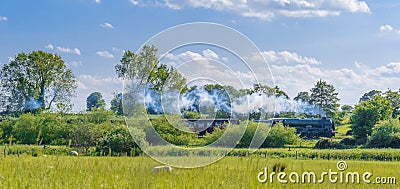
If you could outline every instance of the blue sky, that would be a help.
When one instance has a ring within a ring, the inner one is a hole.
[[[256,44],[268,62],[277,84],[293,98],[300,91],[308,91],[318,79],[328,80],[338,90],[341,104],[355,104],[362,94],[372,89],[385,90],[389,88],[398,91],[400,80],[400,3],[396,0],[281,0],[262,1],[228,0],[201,1],[197,0],[160,0],[156,1],[126,0],[113,1],[109,0],[39,0],[32,1],[11,0],[2,0],[0,4],[0,65],[7,63],[20,52],[29,52],[35,50],[43,50],[61,55],[75,74],[79,82],[78,94],[74,101],[74,111],[84,110],[86,97],[92,92],[97,91],[102,92],[108,103],[112,99],[112,92],[121,91],[123,83],[115,77],[114,67],[119,61],[124,50],[136,50],[152,36],[170,27],[191,22],[211,22],[229,26],[244,34]],[[188,48],[171,53],[171,61],[180,58],[206,57],[214,53],[223,59],[224,53],[210,47],[197,48]]]

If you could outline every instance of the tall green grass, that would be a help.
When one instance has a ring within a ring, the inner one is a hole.
[[[61,156],[50,156],[46,158],[41,157],[23,156],[11,156],[6,158],[0,157],[0,188],[97,188],[218,188],[398,188],[398,185],[390,184],[386,185],[368,184],[361,183],[357,184],[331,183],[327,181],[321,184],[283,184],[275,182],[271,183],[259,183],[257,179],[258,173],[266,167],[272,170],[273,166],[278,163],[286,166],[285,172],[288,173],[294,171],[298,172],[311,171],[319,174],[330,169],[337,171],[336,165],[337,161],[331,160],[299,160],[284,158],[238,157],[227,157],[215,163],[205,167],[190,169],[173,169],[172,173],[157,173],[152,171],[153,167],[160,164],[148,157],[83,157]],[[397,176],[400,180],[400,162],[352,161],[347,161],[349,171],[357,171],[362,173],[367,171],[373,173],[373,179],[376,176]]]

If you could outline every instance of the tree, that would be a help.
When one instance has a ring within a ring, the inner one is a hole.
[[[331,117],[333,117],[339,106],[338,102],[339,98],[337,97],[338,93],[336,92],[334,87],[326,82],[327,81],[319,80],[314,86],[311,90],[310,101],[311,104],[317,105],[321,107],[326,113],[326,116]]]
[[[113,99],[111,101],[111,105],[110,109],[116,114],[119,115],[123,115],[123,110],[122,97],[123,99],[122,93],[117,93],[119,94],[115,94]]]
[[[99,92],[93,92],[88,96],[86,101],[87,107],[87,111],[91,111],[93,109],[100,109],[105,107],[105,100],[103,98],[102,94]]]
[[[159,65],[159,60],[157,56],[157,47],[144,45],[140,53],[136,53],[126,50],[121,60],[121,64],[118,64],[114,67],[119,78],[130,80],[129,86],[125,86],[130,91],[126,91],[123,95],[124,114],[127,116],[133,115],[144,116],[137,113],[143,113],[150,110],[147,107],[143,105],[144,100],[144,95],[140,95],[143,91],[156,93],[157,97],[162,92],[177,90],[182,93],[186,88],[186,78],[181,75],[175,68],[167,68],[167,66],[163,64]],[[161,103],[158,99],[156,103]]]
[[[275,86],[274,89],[274,95],[277,97],[283,97],[287,99],[290,99],[286,92],[285,92],[282,90],[277,86]]]
[[[140,53],[136,54],[131,51],[125,51],[125,52],[121,60],[121,64],[116,65],[115,68],[117,74],[119,78],[124,78],[135,81],[139,86],[145,86],[150,85],[151,89],[152,89],[160,93],[163,89],[172,90],[176,89],[181,91],[186,88],[186,80],[174,67],[168,68],[166,65],[162,64],[159,65],[159,60],[157,56],[157,48],[153,46],[149,46],[145,45]]]
[[[258,84],[254,84],[253,91],[252,89],[251,94],[254,93],[265,94],[269,96],[271,96],[275,94],[275,89],[266,85]]]
[[[359,100],[359,103],[370,100],[377,96],[381,96],[382,94],[382,92],[378,90],[372,90],[364,94],[363,95]]]
[[[367,141],[367,137],[370,136],[374,125],[381,121],[391,118],[393,109],[389,100],[383,97],[379,96],[375,96],[373,99],[366,101],[361,102],[360,104],[355,106],[355,109],[351,117],[351,123],[352,121],[351,129],[353,130],[353,134],[355,139],[358,144],[363,144]]]
[[[304,102],[309,102],[311,98],[308,92],[304,91],[306,92],[299,92],[297,95],[294,99],[296,101],[302,100],[300,101]]]
[[[54,110],[67,111],[72,107],[70,100],[75,93],[77,86],[77,82],[71,70],[66,67],[66,63],[62,60],[60,56],[40,51],[34,51],[28,54],[24,53],[18,54],[15,59],[11,60],[9,64],[5,64],[0,71],[1,81],[0,79],[1,110],[9,113],[13,113],[35,111],[39,109],[47,109],[54,108]]]
[[[389,89],[389,90],[384,93],[384,97],[388,99],[391,103],[393,108],[392,118],[397,118],[400,113],[400,88],[399,91],[393,91]]]
[[[350,105],[343,105],[341,108],[341,110],[347,113],[349,113],[353,111],[354,109],[354,107]]]

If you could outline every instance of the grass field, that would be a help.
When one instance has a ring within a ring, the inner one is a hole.
[[[315,172],[319,179],[322,172],[329,171],[338,171],[335,160],[299,160],[283,158],[241,157],[227,157],[209,166],[193,169],[173,169],[172,173],[157,173],[152,171],[153,166],[161,165],[148,157],[91,157],[53,156],[43,157],[21,156],[10,156],[0,158],[0,188],[399,188],[400,184],[366,184],[361,180],[361,184],[351,183],[332,183],[326,178],[324,183],[318,184],[301,183],[297,184],[283,184],[276,182],[276,176],[274,182],[259,183],[257,176],[267,166],[271,173],[273,165],[279,162],[287,166],[284,172],[288,174],[294,171],[300,174],[307,171]],[[354,161],[347,161],[348,169],[342,172],[350,171],[362,173],[370,172],[374,175],[369,179],[373,181],[377,177],[400,177],[400,162]]]

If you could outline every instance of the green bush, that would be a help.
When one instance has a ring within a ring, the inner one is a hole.
[[[358,144],[365,144],[369,135],[371,135],[373,126],[380,121],[386,120],[391,118],[393,110],[392,105],[389,100],[381,96],[377,96],[372,99],[361,103],[355,106],[355,109],[352,114],[351,119],[352,124],[351,127],[352,130],[357,143]]]
[[[375,126],[372,132],[372,134],[369,138],[367,143],[367,147],[380,148],[400,148],[400,121],[397,119],[392,119],[385,121]]]
[[[103,149],[107,148],[111,149],[112,152],[121,153],[130,153],[132,150],[132,148],[138,148],[138,146],[136,145],[134,140],[130,134],[128,128],[125,126],[115,126],[117,127],[113,127],[110,131],[108,131],[104,137],[100,139],[100,145]]]
[[[154,136],[148,135],[146,136],[148,140],[154,142],[153,145],[157,145],[157,141],[159,141],[161,145],[163,142],[158,140],[160,136],[166,141],[172,144],[179,146],[187,146],[192,143],[197,143],[193,141],[199,140],[198,139],[198,135],[195,133],[190,133],[186,131],[192,131],[187,127],[186,122],[182,121],[180,117],[169,117],[169,119],[165,118],[167,117],[163,115],[151,120],[152,125],[152,127],[151,127],[145,128],[145,133],[153,133],[155,132],[150,132],[150,128],[151,130],[153,126],[155,130],[159,135],[159,136]],[[175,123],[170,123],[169,121],[173,121]],[[179,126],[179,129],[175,128]]]
[[[296,129],[292,127],[285,127],[282,123],[278,123],[278,124],[273,125],[270,130],[267,137],[262,146],[263,147],[282,147],[285,145],[292,145],[297,143],[301,140],[300,136],[296,133]]]

